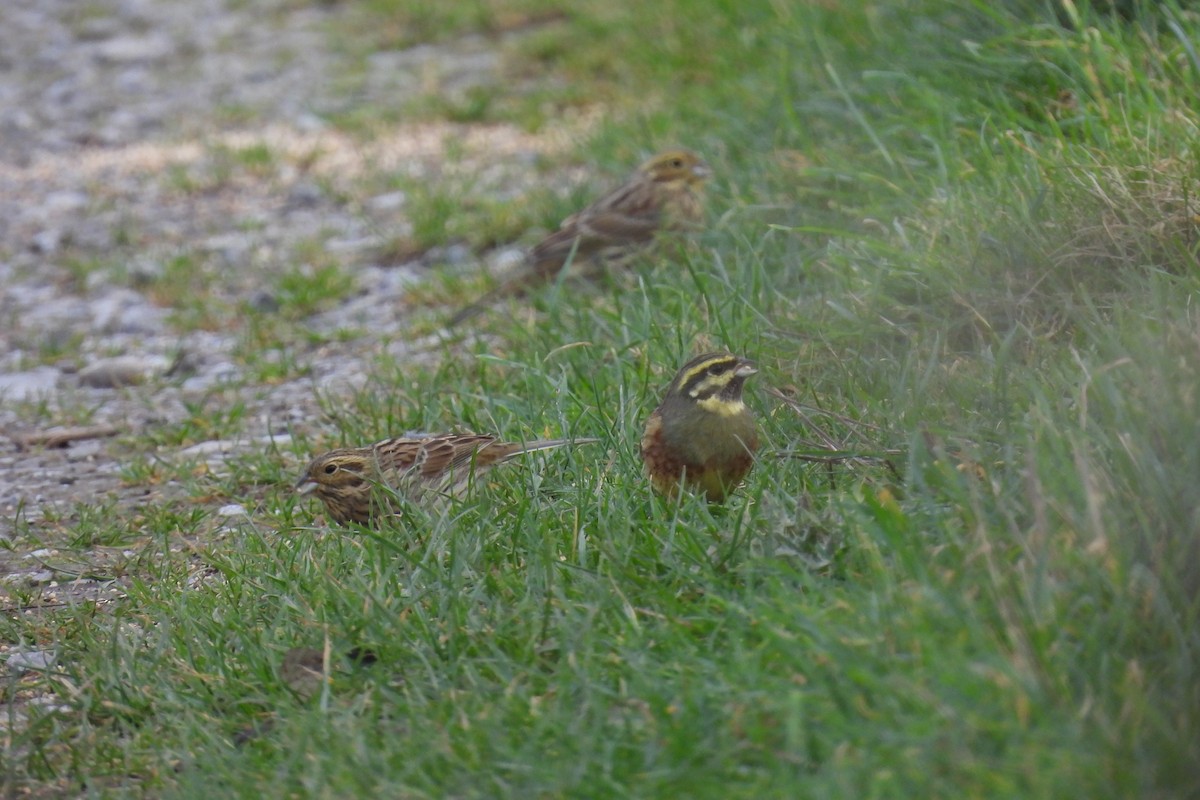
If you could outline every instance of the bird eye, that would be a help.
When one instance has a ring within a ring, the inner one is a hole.
[[[684,165],[683,160],[679,158],[672,159],[671,165],[676,168],[682,168]]]
[[[710,366],[708,371],[712,375],[720,375],[728,371],[732,365],[728,362],[719,362]]]
[[[325,466],[323,470],[326,475],[331,475],[335,473],[338,469],[337,465],[333,463],[330,463]]]

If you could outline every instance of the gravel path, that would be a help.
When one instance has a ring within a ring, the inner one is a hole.
[[[474,256],[461,247],[399,265],[375,263],[382,244],[407,233],[404,192],[376,191],[378,175],[401,174],[434,182],[449,169],[467,170],[516,192],[532,158],[564,147],[564,135],[535,137],[511,127],[413,123],[366,142],[333,129],[324,120],[359,107],[399,102],[406,92],[428,91],[432,74],[440,91],[452,92],[498,80],[499,57],[479,38],[369,56],[364,77],[328,46],[330,16],[348,12],[343,5],[201,0],[9,0],[0,16],[0,435],[0,519],[0,586],[39,586],[63,578],[44,564],[56,556],[51,531],[68,533],[80,506],[133,505],[172,493],[173,487],[122,479],[131,438],[187,420],[192,405],[217,391],[248,405],[241,432],[244,447],[286,446],[286,431],[316,418],[316,389],[361,385],[377,354],[429,350],[427,342],[405,342],[405,292],[433,261],[471,267]],[[276,309],[281,275],[309,269],[313,249],[354,282],[341,299],[301,322],[315,331],[348,330],[356,333],[299,354],[309,375],[261,384],[238,358],[238,308]],[[104,432],[55,447],[20,442],[57,426],[103,426]],[[219,459],[235,444],[209,441],[165,448],[155,458]],[[259,165],[239,154],[265,153]],[[361,75],[348,93],[345,74]]]

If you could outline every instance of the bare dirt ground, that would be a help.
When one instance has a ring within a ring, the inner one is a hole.
[[[5,4],[0,27],[0,596],[53,598],[70,586],[75,597],[93,596],[102,583],[61,568],[55,532],[67,538],[82,506],[129,507],[173,490],[171,484],[146,486],[121,475],[133,437],[177,425],[216,389],[246,405],[240,445],[286,444],[288,430],[313,422],[319,391],[361,385],[375,353],[433,352],[430,343],[407,341],[404,296],[434,260],[426,256],[407,263],[376,263],[381,242],[406,232],[404,192],[363,193],[364,179],[390,173],[436,181],[452,148],[455,168],[491,172],[493,185],[516,182],[532,157],[563,147],[562,136],[534,137],[515,128],[426,122],[400,123],[383,138],[354,138],[328,125],[329,115],[402,100],[407,92],[452,91],[497,80],[497,59],[478,38],[373,55],[352,66],[329,45],[328,26],[340,5],[209,0],[17,0]],[[353,284],[337,303],[302,321],[316,330],[355,331],[302,353],[306,375],[262,382],[236,357],[238,305],[273,310],[279,275],[300,268],[299,244],[335,260]],[[211,441],[164,448],[155,458],[218,458],[239,442]],[[268,154],[260,169],[245,169],[229,156],[257,148]],[[61,426],[85,426],[72,441],[37,440]],[[456,257],[464,270],[475,261],[469,251]],[[208,321],[193,320],[214,308],[226,309]]]

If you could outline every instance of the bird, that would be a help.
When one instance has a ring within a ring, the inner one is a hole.
[[[661,402],[648,418],[640,445],[641,454],[651,485],[659,494],[672,498],[683,488],[704,493],[710,503],[722,503],[750,472],[759,443],[754,416],[743,402],[743,383],[758,371],[752,362],[728,353],[709,353],[695,357],[681,368],[668,388]]]
[[[385,491],[377,491],[377,487],[385,487],[402,496],[415,499],[428,492],[453,495],[461,493],[475,477],[495,466],[522,454],[570,445],[593,443],[599,440],[590,438],[541,440],[529,442],[504,442],[489,434],[458,433],[454,434],[426,434],[389,438],[364,447],[336,449],[317,456],[309,462],[296,485],[296,491],[303,495],[311,493],[322,501],[330,517],[339,524],[357,523],[371,527],[382,517],[396,513],[396,507]]]
[[[553,280],[566,265],[577,265],[581,274],[593,277],[606,268],[627,263],[637,252],[650,245],[659,231],[699,227],[703,219],[703,186],[713,171],[700,155],[684,148],[660,153],[647,160],[621,185],[613,189],[586,208],[564,219],[559,228],[529,250],[517,275],[476,301],[458,311],[446,324],[451,328],[475,316],[495,300],[524,292],[533,286]]]

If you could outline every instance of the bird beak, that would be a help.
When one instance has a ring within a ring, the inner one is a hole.
[[[756,374],[758,371],[753,363],[746,361],[742,361],[736,368],[734,374],[736,377],[743,378]]]
[[[306,472],[296,484],[295,489],[296,492],[301,495],[306,495],[312,492],[316,489],[318,484],[310,478]]]

